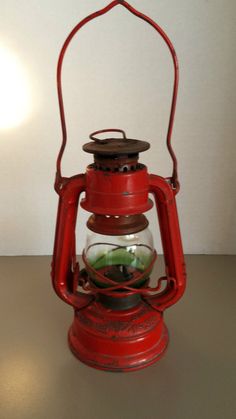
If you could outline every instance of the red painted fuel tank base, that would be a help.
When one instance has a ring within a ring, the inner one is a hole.
[[[139,305],[134,308],[128,310],[116,311],[106,308],[99,303],[94,302],[85,308],[79,311],[75,310],[74,320],[68,334],[68,339],[70,348],[73,353],[79,360],[88,365],[97,369],[118,372],[125,372],[138,370],[146,367],[158,361],[164,353],[169,341],[168,332],[163,320],[163,314],[153,309],[142,300]]]

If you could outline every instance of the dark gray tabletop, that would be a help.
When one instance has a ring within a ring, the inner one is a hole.
[[[170,344],[165,356],[156,364],[141,371],[130,373],[109,373],[96,370],[80,363],[70,352],[67,346],[67,332],[74,312],[54,294],[50,281],[50,257],[0,257],[1,298],[0,403],[0,419],[7,419],[157,419],[236,419],[236,339],[235,335],[236,315],[235,303],[236,293],[236,256],[186,256],[188,275],[188,285],[186,293],[182,300],[165,313],[165,318],[170,334]]]

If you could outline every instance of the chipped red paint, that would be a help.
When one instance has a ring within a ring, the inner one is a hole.
[[[162,314],[153,310],[146,302],[142,302],[134,309],[116,312],[105,308],[100,303],[95,303],[82,310],[76,312],[74,320],[69,332],[69,344],[74,354],[83,362],[96,368],[112,371],[133,371],[150,365],[155,362],[163,355],[168,343],[168,333],[163,321]]]
[[[143,164],[142,168],[136,171],[124,172],[119,173],[96,170],[90,166],[87,168],[86,177],[86,193],[85,197],[81,202],[81,206],[88,211],[96,214],[123,215],[131,215],[145,212],[152,208],[153,204],[149,198],[148,200],[149,186],[149,179],[146,167]],[[108,208],[110,212],[106,212]]]

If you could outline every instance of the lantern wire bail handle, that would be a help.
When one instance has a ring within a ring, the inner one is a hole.
[[[78,23],[69,34],[63,45],[59,56],[57,68],[57,88],[61,122],[62,132],[62,143],[58,154],[56,167],[57,168],[55,184],[55,188],[58,192],[62,184],[63,180],[61,172],[61,162],[67,141],[67,130],[66,125],[61,81],[62,67],[63,62],[66,51],[70,43],[78,31],[86,24],[90,21],[106,13],[116,6],[120,4],[133,14],[146,22],[156,30],[163,39],[168,47],[171,54],[174,66],[174,83],[173,88],[171,108],[166,139],[167,148],[171,157],[173,164],[172,176],[169,178],[176,194],[179,190],[178,169],[177,159],[171,144],[171,140],[173,128],[177,97],[179,80],[179,71],[177,55],[171,42],[167,35],[160,26],[149,17],[138,11],[125,0],[114,0],[105,7],[91,14]],[[96,135],[97,132],[91,135]],[[122,130],[115,130],[120,132]],[[102,139],[97,141],[103,141]]]

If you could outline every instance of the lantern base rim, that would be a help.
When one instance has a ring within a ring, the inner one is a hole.
[[[137,310],[127,310],[125,321],[124,318],[124,313],[119,314],[115,313],[116,319],[111,318],[105,319],[101,328],[101,322],[98,321],[100,329],[96,329],[96,320],[92,324],[88,321],[91,314],[90,307],[80,311],[75,311],[75,317],[68,334],[68,340],[69,346],[73,354],[81,361],[91,367],[102,370],[114,372],[126,372],[137,371],[155,363],[163,356],[168,345],[169,340],[168,329],[164,323],[162,313],[152,310],[142,302]],[[113,327],[117,328],[115,335]],[[125,329],[127,323],[129,329]]]
[[[86,365],[93,368],[104,371],[111,372],[134,372],[145,368],[152,365],[161,359],[164,355],[167,349],[169,342],[169,338],[167,338],[167,343],[166,341],[162,349],[157,348],[157,354],[153,358],[146,360],[146,359],[131,366],[115,367],[108,366],[104,363],[99,364],[89,360],[90,359],[83,355],[82,351],[78,350],[74,347],[73,342],[70,335],[72,330],[70,328],[68,335],[68,341],[69,347],[73,355],[80,361]],[[168,337],[168,330],[166,326],[167,335]],[[111,362],[114,360],[110,359],[109,361]]]

